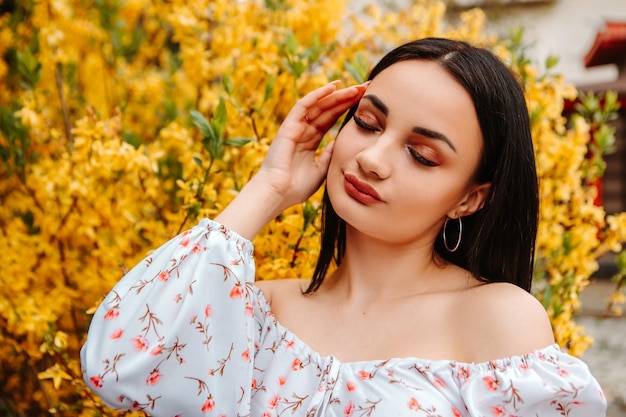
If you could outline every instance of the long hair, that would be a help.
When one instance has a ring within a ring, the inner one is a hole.
[[[396,48],[383,57],[368,76],[369,81],[394,63],[410,60],[424,60],[436,62],[462,85],[472,98],[483,137],[483,153],[475,174],[476,183],[492,183],[483,207],[475,213],[463,218],[463,232],[460,247],[453,253],[445,248],[441,232],[435,241],[434,250],[440,257],[467,270],[477,279],[484,282],[510,282],[530,292],[539,209],[538,185],[528,112],[521,84],[505,64],[487,50],[475,47],[463,42],[437,38],[428,38],[407,43]],[[335,213],[326,191],[323,198],[321,248],[312,281],[305,293],[312,294],[319,288],[333,262],[339,265],[345,252],[346,238],[346,223]],[[352,118],[359,104],[348,111],[342,127]]]

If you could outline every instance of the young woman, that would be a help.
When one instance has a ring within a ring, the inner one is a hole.
[[[113,408],[142,409],[155,416],[392,416],[539,416],[602,417],[607,407],[601,389],[584,363],[557,348],[545,310],[529,292],[538,212],[537,182],[527,111],[521,87],[505,66],[487,51],[459,42],[441,39],[425,39],[400,46],[384,57],[372,72],[369,83],[338,90],[335,82],[309,93],[294,106],[279,131],[258,173],[215,221],[207,219],[162,246],[122,279],[96,312],[81,356],[86,382]],[[255,282],[252,239],[276,214],[310,196],[326,180],[321,254],[313,279]],[[314,154],[323,136],[347,109],[348,113],[337,139],[316,159]]]

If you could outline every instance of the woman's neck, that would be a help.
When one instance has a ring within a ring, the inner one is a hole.
[[[335,295],[346,301],[366,304],[371,302],[405,297],[416,294],[443,291],[450,287],[450,282],[442,282],[439,278],[447,273],[459,274],[460,268],[453,265],[444,265],[442,261],[437,260],[433,250],[433,242],[415,242],[411,244],[402,243],[396,245],[366,236],[354,230],[348,229],[346,240],[346,250],[340,266],[325,281],[321,290]]]

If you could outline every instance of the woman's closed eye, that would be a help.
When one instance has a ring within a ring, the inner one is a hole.
[[[407,147],[407,148],[412,157],[419,163],[422,165],[429,167],[435,167],[440,165],[439,163],[429,159],[425,157],[421,154],[414,148],[410,146]]]
[[[373,132],[378,132],[382,130],[380,127],[373,126],[372,124],[366,122],[355,114],[353,118],[357,126],[362,129],[365,130]]]

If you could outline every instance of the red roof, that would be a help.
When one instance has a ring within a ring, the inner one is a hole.
[[[588,67],[626,62],[626,22],[614,22],[608,21],[603,31],[597,33],[594,44],[586,55],[584,59],[585,66]]]

